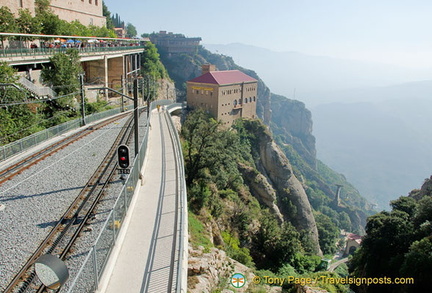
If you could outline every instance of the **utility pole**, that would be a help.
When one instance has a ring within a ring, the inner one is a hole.
[[[138,121],[138,79],[135,78],[134,81],[133,87],[134,107],[134,121],[135,125],[134,129],[135,143],[135,158],[138,154],[138,150],[139,146],[138,139],[138,126],[139,128]]]
[[[85,118],[85,100],[84,83],[84,78],[83,74],[79,74],[80,86],[81,105],[81,110],[82,122],[82,126],[86,125]]]

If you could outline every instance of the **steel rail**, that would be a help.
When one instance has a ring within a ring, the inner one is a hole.
[[[18,273],[13,279],[5,290],[4,293],[14,292],[20,283],[21,285],[17,292],[23,292],[30,284],[35,276],[35,272],[31,267],[38,257],[45,253],[51,253],[64,238],[69,229],[75,224],[80,212],[84,207],[94,193],[100,182],[107,171],[110,164],[115,158],[114,154],[120,141],[124,140],[127,135],[129,140],[131,133],[130,127],[132,120],[131,116],[123,128],[110,150],[96,171],[76,198],[48,235],[35,252],[28,260]],[[101,191],[85,214],[84,219],[79,226],[81,231],[76,230],[73,237],[74,242],[82,230],[88,219],[96,206],[96,202],[102,197],[103,189]],[[64,254],[64,256],[68,253],[73,244],[69,243],[66,246],[67,250]],[[110,171],[110,176],[113,175],[115,168]],[[109,181],[109,177],[105,182],[104,187]],[[39,290],[44,290],[44,288]]]
[[[11,179],[22,172],[60,150],[95,131],[115,121],[125,117],[125,116],[129,114],[124,114],[108,119],[74,134],[63,139],[35,153],[28,156],[16,163],[12,165],[7,168],[0,171],[0,184],[1,184]]]

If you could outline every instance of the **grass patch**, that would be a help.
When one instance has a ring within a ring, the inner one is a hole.
[[[203,225],[199,220],[196,215],[189,211],[188,216],[189,223],[188,224],[189,228],[190,240],[193,247],[195,248],[199,246],[203,246],[205,252],[209,251],[212,246],[213,248],[213,245],[209,238],[209,236]]]

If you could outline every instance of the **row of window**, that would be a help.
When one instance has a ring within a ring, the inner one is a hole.
[[[256,101],[256,97],[254,96],[255,97],[244,98],[244,103],[248,103],[249,101],[249,103],[253,101],[254,102]],[[234,106],[236,106],[238,104],[242,104],[242,100],[241,99],[237,100],[238,99],[234,100]]]
[[[210,92],[211,97],[213,93],[214,92],[210,91],[205,90],[207,91],[201,90],[201,94],[203,94],[208,95]],[[196,90],[196,94],[199,94],[200,93],[199,90]]]
[[[220,93],[223,95],[229,95],[234,93],[235,94],[240,93],[243,91],[240,89],[234,89],[230,90],[224,90]],[[254,87],[249,87],[245,89],[247,90],[245,91],[254,91],[257,89]]]
[[[98,6],[98,0],[94,0],[96,6]],[[89,4],[92,4],[92,0],[89,0]],[[84,2],[86,0],[81,0],[81,2]]]

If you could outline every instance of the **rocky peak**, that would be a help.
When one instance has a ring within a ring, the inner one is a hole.
[[[274,141],[266,128],[262,125],[257,127],[258,121],[251,121],[245,124],[246,128],[254,134],[256,138],[257,147],[259,151],[259,156],[256,163],[258,170],[267,178],[268,182],[276,192],[276,199],[278,207],[282,212],[284,218],[292,223],[297,229],[300,232],[308,234],[314,250],[313,252],[320,255],[322,254],[318,240],[318,232],[317,227],[310,203],[306,193],[301,183],[295,176],[291,165],[285,155]],[[282,204],[288,201],[295,207],[295,212],[289,211]]]

